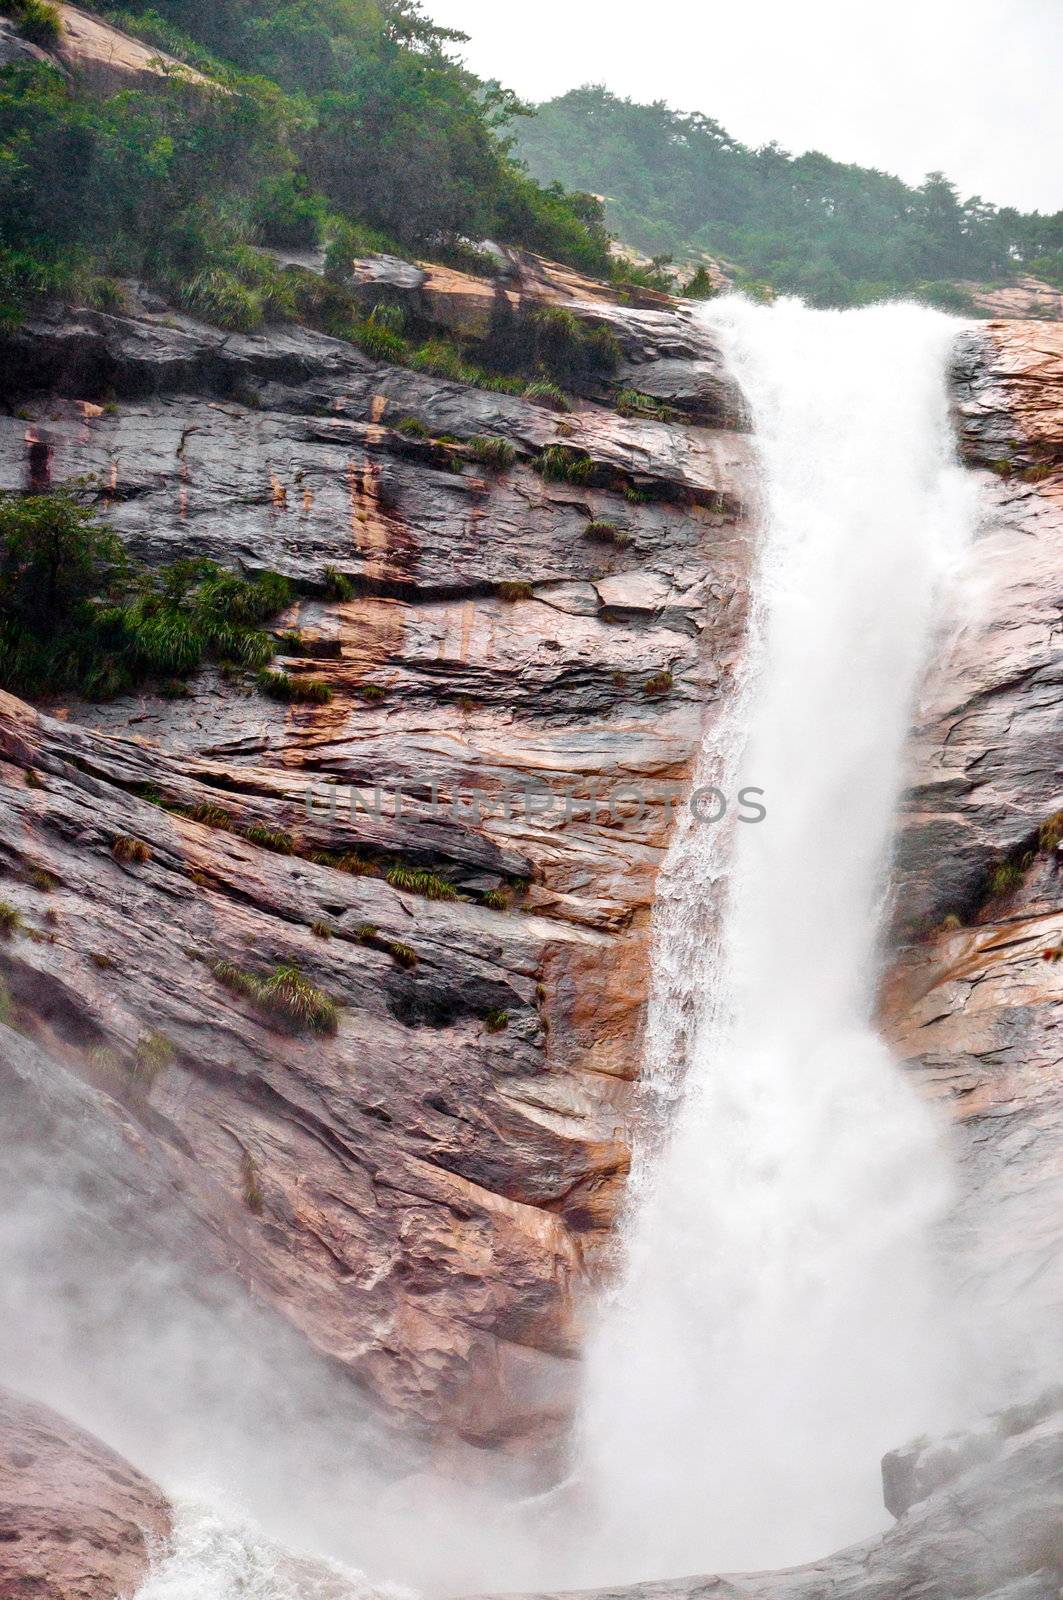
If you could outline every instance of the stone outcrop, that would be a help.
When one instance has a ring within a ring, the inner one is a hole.
[[[0,1390],[0,1594],[32,1600],[131,1600],[145,1575],[151,1550],[162,1547],[170,1532],[170,1514],[164,1498],[151,1483],[108,1448],[49,1409]]]

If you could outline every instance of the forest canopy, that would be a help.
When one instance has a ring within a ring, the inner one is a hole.
[[[883,172],[833,160],[817,151],[794,156],[773,143],[756,149],[743,145],[709,116],[674,112],[664,103],[638,104],[598,86],[585,86],[544,104],[519,127],[519,148],[531,172],[543,182],[561,181],[605,197],[607,220],[625,243],[649,254],[685,259],[705,253],[734,262],[748,277],[822,305],[860,304],[899,291],[921,291],[926,298],[958,306],[963,291],[949,292],[958,280],[1002,281],[1023,270],[1063,287],[1063,212],[1050,216],[996,207],[976,196],[963,200],[945,176],[934,172],[917,188]]]

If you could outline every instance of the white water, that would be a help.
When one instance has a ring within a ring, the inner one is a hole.
[[[878,1464],[883,1451],[942,1420],[949,1407],[949,1318],[934,1256],[933,1228],[949,1199],[950,1169],[942,1134],[873,1031],[876,950],[905,741],[919,680],[968,542],[974,502],[953,454],[945,372],[956,323],[912,305],[823,314],[789,301],[769,309],[733,300],[706,311],[751,407],[762,476],[762,538],[744,675],[725,726],[714,728],[702,775],[731,793],[748,783],[766,790],[767,820],[734,831],[691,825],[678,835],[663,877],[655,928],[656,975],[647,1064],[651,1133],[635,1175],[623,1278],[590,1345],[581,1429],[582,1474],[602,1521],[584,1575],[598,1582],[778,1565],[819,1556],[884,1524]]]

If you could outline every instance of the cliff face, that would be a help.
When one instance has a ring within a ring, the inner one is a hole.
[[[0,475],[12,489],[92,476],[99,508],[137,557],[153,565],[192,555],[294,578],[305,596],[275,625],[302,634],[304,654],[284,664],[329,683],[330,704],[283,709],[212,672],[193,681],[191,696],[32,708],[0,699],[0,738],[9,820],[0,849],[8,896],[27,926],[3,951],[18,1022],[99,1092],[96,1116],[112,1115],[111,1096],[150,1128],[151,1154],[213,1219],[208,1249],[410,1426],[482,1442],[540,1434],[566,1406],[575,1286],[592,1269],[622,1191],[653,878],[706,712],[722,695],[740,634],[748,537],[739,512],[748,490],[747,438],[719,424],[730,396],[714,351],[682,310],[630,310],[600,303],[640,378],[696,414],[691,425],[627,421],[589,401],[570,415],[370,361],[348,344],[296,329],[228,337],[160,309],[122,318],[91,313],[30,324],[5,348],[5,383],[22,389],[19,415],[0,418]],[[218,961],[255,969],[294,964],[344,1007],[335,1038],[280,1035],[211,975]],[[307,858],[359,848],[447,877],[462,898],[443,902]],[[467,316],[486,286],[441,273],[414,288],[438,320]],[[552,443],[590,455],[608,488],[551,481],[534,469]],[[136,1078],[137,1044],[161,1032],[175,1053],[149,1087]],[[486,434],[508,439],[516,456],[504,471],[486,471],[463,441]],[[510,292],[567,301],[574,284],[537,265]],[[325,791],[311,820],[304,802],[311,781],[342,785],[334,818]],[[323,599],[326,566],[353,580],[351,600]],[[243,835],[252,825],[292,835],[291,855]],[[114,840],[130,837],[151,852],[141,864],[115,860]],[[621,530],[613,544],[586,537],[595,520]],[[391,792],[373,816],[373,786],[404,791],[399,815]],[[346,787],[357,787],[371,809],[351,812]],[[212,827],[143,797],[220,820]],[[413,416],[428,437],[396,429]]]
[[[976,1235],[973,1301],[1010,1305],[1025,1326],[1018,1366],[1058,1361],[1058,1324],[1063,1302],[1063,1254],[1060,1243],[1063,1076],[1057,1039],[1063,993],[1056,953],[1063,940],[1063,890],[1058,843],[1063,790],[1059,753],[1063,739],[1063,657],[1059,628],[1063,591],[1063,331],[1045,324],[999,323],[966,338],[957,356],[956,391],[961,446],[969,462],[993,469],[982,481],[984,520],[976,546],[966,624],[925,694],[910,753],[911,778],[897,862],[901,944],[884,998],[886,1030],[929,1094],[940,1097],[954,1115],[963,1179],[957,1226]]]
[[[726,694],[742,640],[753,484],[749,443],[716,350],[682,305],[616,305],[596,287],[527,259],[511,262],[503,291],[516,304],[547,300],[613,328],[623,351],[622,381],[674,407],[673,421],[624,421],[590,387],[572,414],[372,361],[347,343],[297,329],[226,336],[140,296],[128,315],[44,315],[4,342],[0,370],[14,413],[0,418],[0,484],[14,490],[88,478],[99,510],[140,560],[155,566],[189,555],[293,578],[301,596],[274,626],[302,641],[283,666],[329,684],[329,704],[279,707],[211,668],[178,700],[147,693],[106,704],[0,702],[3,897],[23,919],[0,950],[10,1001],[0,1045],[4,1100],[21,1108],[28,1139],[41,1116],[122,1149],[112,1185],[177,1220],[147,1242],[208,1282],[245,1291],[292,1337],[322,1353],[426,1447],[544,1445],[568,1414],[582,1288],[600,1271],[626,1174],[654,879],[692,759]],[[1063,941],[1055,854],[1037,831],[1060,808],[1063,340],[1045,324],[991,324],[962,341],[955,380],[962,449],[984,477],[990,510],[979,548],[977,608],[921,707],[898,868],[897,957],[883,1002],[886,1028],[922,1083],[955,1110],[965,1186],[958,1225],[985,1228],[981,1259],[995,1295],[1023,1296],[1045,1330],[1063,1301],[1058,1231],[1063,1084],[1053,1043],[1063,969],[1041,955]],[[256,971],[293,964],[343,1007],[335,1037],[282,1034],[215,973],[219,963]],[[476,329],[499,291],[456,274],[381,261],[364,271],[444,328]],[[458,897],[439,901],[387,877],[338,869],[348,852],[446,879]],[[592,459],[599,488],[543,476],[543,451],[558,444]],[[513,461],[491,470],[474,442],[488,435],[509,441]],[[326,567],[351,580],[350,598],[329,600]],[[988,893],[991,872],[1008,863],[1006,892]],[[146,1040],[166,1041],[148,1073]]]

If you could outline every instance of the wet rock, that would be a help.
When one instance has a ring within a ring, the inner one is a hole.
[[[1063,1413],[1054,1408],[1011,1435],[998,1439],[990,1452],[972,1451],[948,1482],[919,1497],[884,1536],[804,1566],[775,1572],[679,1578],[583,1592],[587,1600],[915,1600],[964,1600],[974,1596],[1003,1600],[1057,1600],[1063,1579],[1060,1507],[1063,1502]]]
[[[170,1511],[160,1491],[113,1451],[54,1412],[7,1391],[0,1391],[0,1593],[14,1597],[40,1597],[44,1600],[131,1600],[146,1574],[150,1549],[161,1545],[170,1532]]]

